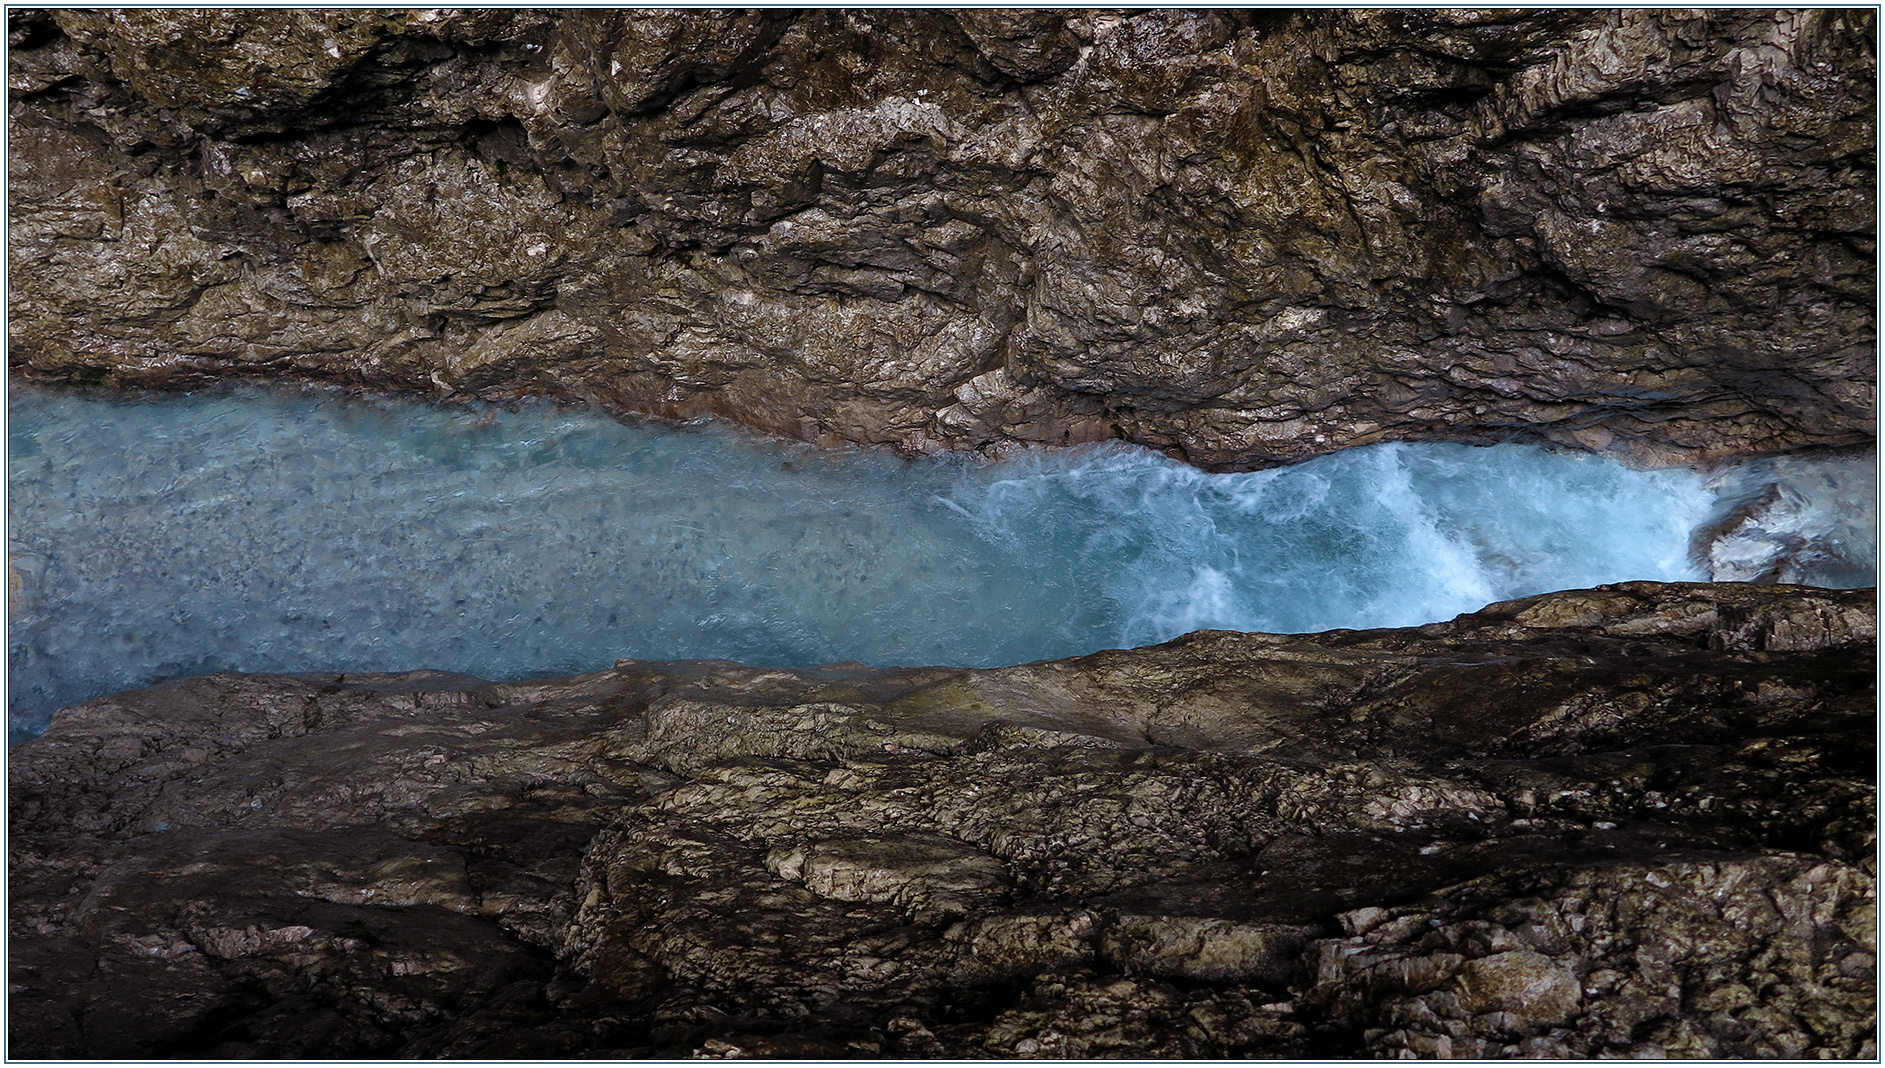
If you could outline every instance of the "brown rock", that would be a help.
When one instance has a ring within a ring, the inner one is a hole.
[[[1471,961],[1463,967],[1458,979],[1459,1003],[1465,1011],[1474,1015],[1491,1012],[1512,1013],[1524,1018],[1529,1025],[1552,1025],[1563,1021],[1577,1011],[1582,999],[1576,977],[1563,965],[1541,954],[1524,950],[1515,950]]]
[[[1666,461],[1872,440],[1874,415],[1873,14],[1862,10],[1422,11],[309,11],[10,11],[10,366],[44,378],[178,386],[220,375],[303,376],[455,396],[543,393],[659,415],[717,414],[806,440],[882,442],[913,451],[1127,438],[1215,467],[1259,467],[1382,439],[1535,437]]]
[[[1870,1056],[1876,1002],[1873,592],[1634,582],[1535,598],[1415,629],[1288,636],[1204,632],[1156,647],[1003,669],[897,669],[807,673],[716,663],[618,668],[564,679],[492,684],[456,676],[203,676],[64,709],[44,736],[14,748],[10,762],[10,1051],[44,1057],[736,1056],[805,1057],[1643,1056]],[[1802,647],[1709,640],[1724,621],[1811,619],[1820,627]]]

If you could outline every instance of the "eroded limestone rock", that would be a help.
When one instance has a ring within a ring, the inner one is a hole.
[[[1667,460],[1871,441],[1874,416],[1874,17],[1869,11],[763,11],[113,10],[10,11],[10,358],[18,372],[123,385],[184,384],[219,375],[307,376],[465,397],[545,393],[661,415],[717,414],[799,438],[990,450],[1121,436],[1212,466],[1257,467],[1389,438],[1502,438],[1518,433]]]
[[[637,664],[565,679],[493,684],[456,676],[204,676],[76,705],[11,755],[11,1048],[16,1056],[534,1056],[880,1057],[1875,1056],[1874,594],[1795,587],[1634,583],[1526,599],[1423,628],[1288,636],[1202,632],[1156,647],[1011,668],[781,671],[725,663]]]
[[[1465,1057],[1795,1057],[1819,1048],[1872,1049],[1872,1018],[1825,1009],[1830,1002],[1874,998],[1875,885],[1849,867],[1788,855],[1758,857],[1697,856],[1672,863],[1633,863],[1542,875],[1524,897],[1510,881],[1456,887],[1431,904],[1342,916],[1355,937],[1319,943],[1315,982],[1304,998],[1365,1027],[1365,1044],[1372,1054]]]

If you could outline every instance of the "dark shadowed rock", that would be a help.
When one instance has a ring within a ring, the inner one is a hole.
[[[494,684],[457,676],[205,676],[76,705],[11,755],[11,1053],[27,1057],[296,1056],[1220,1057],[1225,1056],[1875,1056],[1874,594],[1790,587],[1635,583],[1526,599],[1423,628],[1292,636],[1201,632],[1157,647],[1000,669],[791,670],[637,662],[566,679]]]
[[[1874,417],[1874,15],[1867,10],[1569,11],[435,11],[10,11],[12,367],[61,379],[179,385],[218,375],[307,376],[452,395],[556,394],[666,416],[715,413],[806,440],[888,442],[911,451],[1128,438],[1211,466],[1256,467],[1383,439],[1531,436],[1667,460],[1870,441]]]

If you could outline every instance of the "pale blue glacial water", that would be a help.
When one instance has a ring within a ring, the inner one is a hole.
[[[1689,470],[1633,471],[1596,457],[1526,446],[1378,445],[1255,474],[1209,475],[1147,450],[1118,445],[1035,453],[994,465],[960,459],[907,462],[873,449],[823,453],[714,426],[627,425],[599,413],[537,404],[509,410],[247,388],[132,402],[15,385],[9,403],[9,714],[14,738],[38,732],[55,707],[166,678],[212,671],[380,671],[430,667],[504,679],[606,668],[617,659],[725,658],[758,664],[999,665],[1147,644],[1205,627],[1286,632],[1407,625],[1447,618],[1500,599],[1629,579],[1698,580],[1690,532],[1723,510],[1722,490]]]

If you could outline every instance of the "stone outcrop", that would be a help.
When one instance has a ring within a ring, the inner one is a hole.
[[[1260,467],[1383,439],[1531,437],[1663,462],[1870,444],[1875,421],[1875,13],[1868,11],[169,10],[9,11],[10,372],[115,387],[187,387],[224,377],[309,378],[456,398],[548,395],[661,417],[719,416],[818,443],[875,442],[917,452],[1129,439],[1213,468]],[[1202,632],[1152,648],[990,670],[632,663],[574,678],[498,683],[449,674],[202,676],[84,703],[10,754],[10,1054],[16,1057],[831,1057],[1876,1056],[1875,594],[1794,587],[1631,584],[1520,600],[1424,628],[1288,636]],[[1813,502],[1777,491],[1748,501],[1701,541],[1711,567],[1767,582],[1863,565],[1791,543]]]
[[[1874,13],[1867,11],[859,11],[15,10],[10,13],[11,365],[19,373],[122,385],[184,385],[221,375],[305,376],[464,397],[548,393],[661,416],[716,414],[807,440],[885,442],[912,451],[1126,438],[1214,467],[1258,467],[1381,439],[1533,436],[1665,461],[1871,440],[1874,415]]]
[[[1213,1057],[1230,1056],[1875,1056],[1874,593],[1767,586],[1631,584],[1520,600],[1423,628],[1291,636],[1202,632],[1156,647],[999,669],[778,669],[634,662],[572,678],[498,684],[426,671],[402,676],[204,676],[74,706],[11,755],[11,1055],[18,1057],[317,1056]]]

